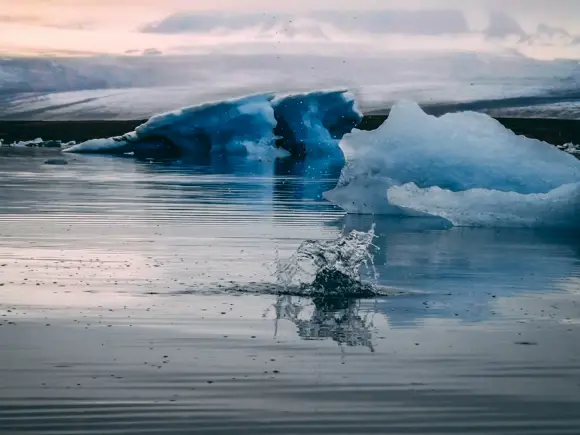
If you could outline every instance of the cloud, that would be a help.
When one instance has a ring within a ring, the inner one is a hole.
[[[30,25],[35,27],[71,30],[89,30],[94,29],[94,24],[89,20],[80,21],[48,20],[42,19],[42,17],[30,15],[0,15],[0,23],[7,24],[11,24]]]
[[[237,54],[256,52],[321,52],[347,56],[363,53],[371,54],[406,51],[491,52],[517,53],[526,56],[544,59],[559,58],[577,58],[580,51],[580,40],[563,28],[554,26],[550,21],[537,23],[531,27],[514,8],[493,8],[490,0],[490,9],[476,21],[458,6],[451,8],[370,10],[362,8],[356,11],[343,9],[299,11],[274,13],[252,12],[186,12],[174,13],[159,21],[145,25],[141,30],[143,34],[160,37],[182,37],[183,41],[175,51],[181,53],[195,52],[200,49],[200,40],[213,40],[212,46],[205,46],[209,51],[224,52],[234,49]],[[164,53],[171,53],[174,47],[164,47]]]
[[[254,27],[270,28],[278,22],[286,22],[291,20],[291,15],[283,14],[247,13],[235,14],[215,12],[201,13],[203,12],[182,12],[173,14],[158,22],[148,24],[141,29],[143,33],[175,34],[188,33],[205,33],[221,29],[228,30],[239,30]]]
[[[32,16],[20,16],[4,15],[0,15],[0,23],[7,23],[30,24],[38,24],[40,20],[39,19],[38,17]]]
[[[406,34],[429,35],[460,34],[469,32],[469,26],[463,13],[458,10],[387,10],[354,12],[350,11],[335,11],[321,11],[299,14],[277,13],[243,13],[235,14],[214,12],[210,13],[188,12],[175,13],[158,22],[148,24],[142,28],[142,33],[173,34],[202,33],[218,31],[238,31],[252,28],[267,32],[273,30],[280,30],[286,34],[285,29],[296,29],[298,23],[311,22],[310,29],[318,22],[319,27],[332,26],[340,31],[361,32],[383,34]]]
[[[132,56],[136,55],[145,56],[158,56],[163,54],[164,53],[160,50],[156,48],[147,48],[143,50],[135,49],[129,49],[124,51],[124,54]]]
[[[489,19],[489,23],[484,32],[487,36],[494,38],[504,38],[512,36],[522,37],[526,36],[526,34],[516,19],[502,12],[491,12]]]
[[[57,23],[43,23],[43,27],[49,27],[58,29],[69,30],[95,30],[96,28],[95,24],[91,22],[87,21],[81,22]]]
[[[546,24],[540,23],[538,26],[536,33],[539,35],[543,35],[547,37],[554,38],[570,38],[571,36],[569,32],[564,29],[554,26],[550,26]]]
[[[61,13],[52,6],[42,13],[40,0],[38,8],[11,10],[0,16],[5,31],[0,37],[0,53],[46,55],[64,54],[79,55],[93,53],[141,56],[211,53],[308,53],[343,56],[374,55],[392,51],[439,51],[486,52],[515,51],[534,57],[537,46],[543,48],[542,58],[576,56],[576,52],[559,50],[577,43],[573,29],[546,13],[543,21],[528,21],[525,16],[539,10],[538,2],[530,0],[528,9],[521,0],[515,0],[501,8],[500,0],[486,0],[485,7],[474,16],[477,0],[473,2],[446,0],[426,4],[425,0],[381,0],[357,0],[355,10],[352,2],[336,0],[331,4],[330,0],[295,0],[276,5],[260,0],[247,0],[254,6],[222,8],[216,4],[191,3],[187,0],[148,0],[150,9],[138,7],[136,0],[113,6],[113,0],[94,0],[93,9],[86,2],[78,11],[64,8]],[[198,10],[174,13],[184,6]],[[213,11],[201,11],[202,7],[214,7]],[[276,7],[283,10],[262,12]]]
[[[144,50],[143,49],[142,55],[145,56],[155,56],[164,54],[159,50],[155,48],[148,48]]]
[[[443,10],[386,10],[358,12],[340,12],[336,11],[320,12],[316,14],[317,19],[328,22],[347,30],[363,31],[371,33],[431,35],[458,34],[468,33],[470,29],[464,14],[458,10]]]

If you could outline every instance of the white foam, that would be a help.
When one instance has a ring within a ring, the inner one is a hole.
[[[388,119],[379,129],[369,132],[356,130],[344,138],[341,145],[348,160],[337,187],[324,196],[350,213],[442,216],[459,225],[559,225],[578,210],[572,203],[577,200],[577,189],[563,185],[576,186],[580,181],[580,160],[546,143],[518,136],[487,115],[469,112],[444,115],[438,118],[425,114],[416,103],[403,102],[395,105]]]

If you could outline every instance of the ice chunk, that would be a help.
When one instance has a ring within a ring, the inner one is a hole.
[[[117,154],[132,151],[138,156],[156,155],[201,154],[250,155],[259,157],[280,155],[278,146],[297,156],[316,155],[323,153],[325,157],[332,155],[343,156],[337,142],[363,118],[356,106],[353,96],[346,91],[321,91],[309,93],[276,97],[272,94],[256,95],[233,100],[188,107],[154,116],[132,132],[120,137],[92,140],[78,144],[66,151],[82,153],[110,153]],[[277,135],[281,139],[276,142]]]
[[[149,152],[159,153],[165,151],[173,156],[178,151],[183,154],[204,154],[209,153],[248,154],[247,144],[251,144],[253,150],[257,143],[273,149],[274,139],[273,130],[276,124],[273,108],[270,103],[272,95],[256,95],[233,100],[188,107],[154,116],[145,123],[137,127],[134,131],[120,137],[89,140],[66,150],[70,152],[85,153],[123,153],[132,151],[138,154]]]
[[[559,187],[580,182],[580,161],[550,145],[540,141],[518,136],[487,115],[468,112],[443,115],[439,118],[426,115],[416,103],[405,102],[395,105],[388,119],[379,129],[369,132],[355,131],[345,137],[341,143],[347,162],[336,189],[325,193],[325,197],[350,213],[410,215],[432,215],[446,217],[454,223],[478,225],[482,223],[504,225],[510,223],[532,225],[549,225],[553,218],[559,222],[575,211],[565,202],[577,200],[574,189]],[[557,211],[544,205],[550,202],[552,207],[563,207]],[[535,219],[531,218],[534,213],[543,214]]]
[[[59,140],[46,140],[46,141],[41,138],[37,138],[32,140],[20,141],[5,144],[1,139],[0,142],[0,146],[15,147],[41,148],[60,148],[63,146],[69,146],[74,144],[74,142],[71,142],[64,144]]]
[[[424,214],[408,209],[404,209],[389,202],[386,196],[387,189],[398,184],[396,181],[390,178],[372,170],[367,173],[355,173],[358,169],[353,169],[351,162],[347,162],[347,164],[343,170],[340,179],[336,188],[323,194],[324,198],[339,206],[349,214],[366,214],[389,215],[412,216],[420,216]]]
[[[277,122],[276,134],[283,138],[280,145],[296,156],[314,155],[327,157],[340,152],[338,145],[340,139],[358,125],[362,119],[362,114],[358,109],[353,95],[344,89],[335,91],[323,91],[277,97],[272,103]]]
[[[64,165],[68,165],[68,160],[64,159],[49,159],[44,162],[47,165],[56,165],[60,166]]]
[[[580,183],[563,185],[547,193],[529,194],[523,194],[485,189],[474,189],[458,192],[454,192],[436,187],[422,189],[411,183],[401,186],[395,186],[388,189],[387,196],[390,203],[395,204],[399,207],[444,218],[457,226],[510,227],[580,227]]]
[[[561,150],[578,157],[580,158],[580,145],[572,143],[565,143],[567,144],[560,145],[557,147]]]
[[[128,141],[122,137],[111,137],[113,138],[95,139],[89,140],[72,146],[63,150],[66,152],[75,153],[98,154],[121,154],[133,151],[133,145]]]
[[[34,147],[39,145],[43,143],[44,142],[42,138],[36,138],[36,139],[25,141],[19,141],[12,144],[11,145],[11,146],[16,147]]]
[[[273,132],[276,122],[273,109],[270,103],[273,95],[256,95],[235,100],[204,104],[200,106],[194,106],[154,116],[144,124],[134,129],[138,140],[154,137],[160,137],[167,138],[176,145],[185,153],[205,152],[235,154],[247,154],[246,144],[255,144],[260,143],[266,146],[272,147],[274,142],[274,136]]]

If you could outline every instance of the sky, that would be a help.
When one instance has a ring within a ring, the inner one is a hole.
[[[313,41],[337,48],[349,43],[400,49],[423,47],[434,49],[460,49],[480,51],[514,48],[532,57],[580,57],[579,41],[573,39],[580,34],[580,0],[432,0],[278,0],[19,0],[0,0],[0,53],[5,55],[48,56],[78,56],[110,54],[117,55],[144,55],[181,53],[194,53],[239,46],[266,47],[270,44],[288,44],[287,49],[293,49],[302,42],[304,47]],[[446,15],[408,16],[400,11],[432,11],[437,9],[450,12]],[[493,34],[480,34],[488,25],[495,13]],[[528,37],[523,43],[521,35],[515,35],[518,26]],[[462,13],[465,23],[453,15],[453,11]],[[545,25],[544,33],[537,35],[538,25]],[[376,15],[396,10],[400,15]],[[382,25],[388,22],[392,31],[385,31]]]
[[[353,89],[366,109],[383,108],[386,101],[396,98],[432,100],[498,98],[507,96],[534,95],[547,89],[571,86],[576,89],[580,57],[580,0],[192,0],[0,0],[0,97],[40,92],[56,93],[44,100],[5,99],[17,116],[79,116],[93,117],[145,116],[180,106],[267,91],[290,91],[337,87]],[[537,61],[571,58],[574,62],[541,62]],[[0,113],[11,115],[0,98]]]

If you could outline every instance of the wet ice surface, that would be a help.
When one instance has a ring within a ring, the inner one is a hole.
[[[321,199],[321,193],[334,186],[338,173],[308,180],[297,165],[253,162],[203,166],[147,163],[115,158],[77,156],[65,166],[44,165],[45,160],[59,156],[48,151],[12,151],[0,160],[0,433],[69,434],[180,433],[381,433],[574,434],[580,432],[580,234],[567,231],[548,231],[453,228],[439,220],[347,216]],[[329,242],[353,230],[366,232],[375,224],[373,259],[381,288],[390,289],[390,297],[322,299],[275,294],[280,285],[270,269],[275,258],[288,259],[305,240]]]

